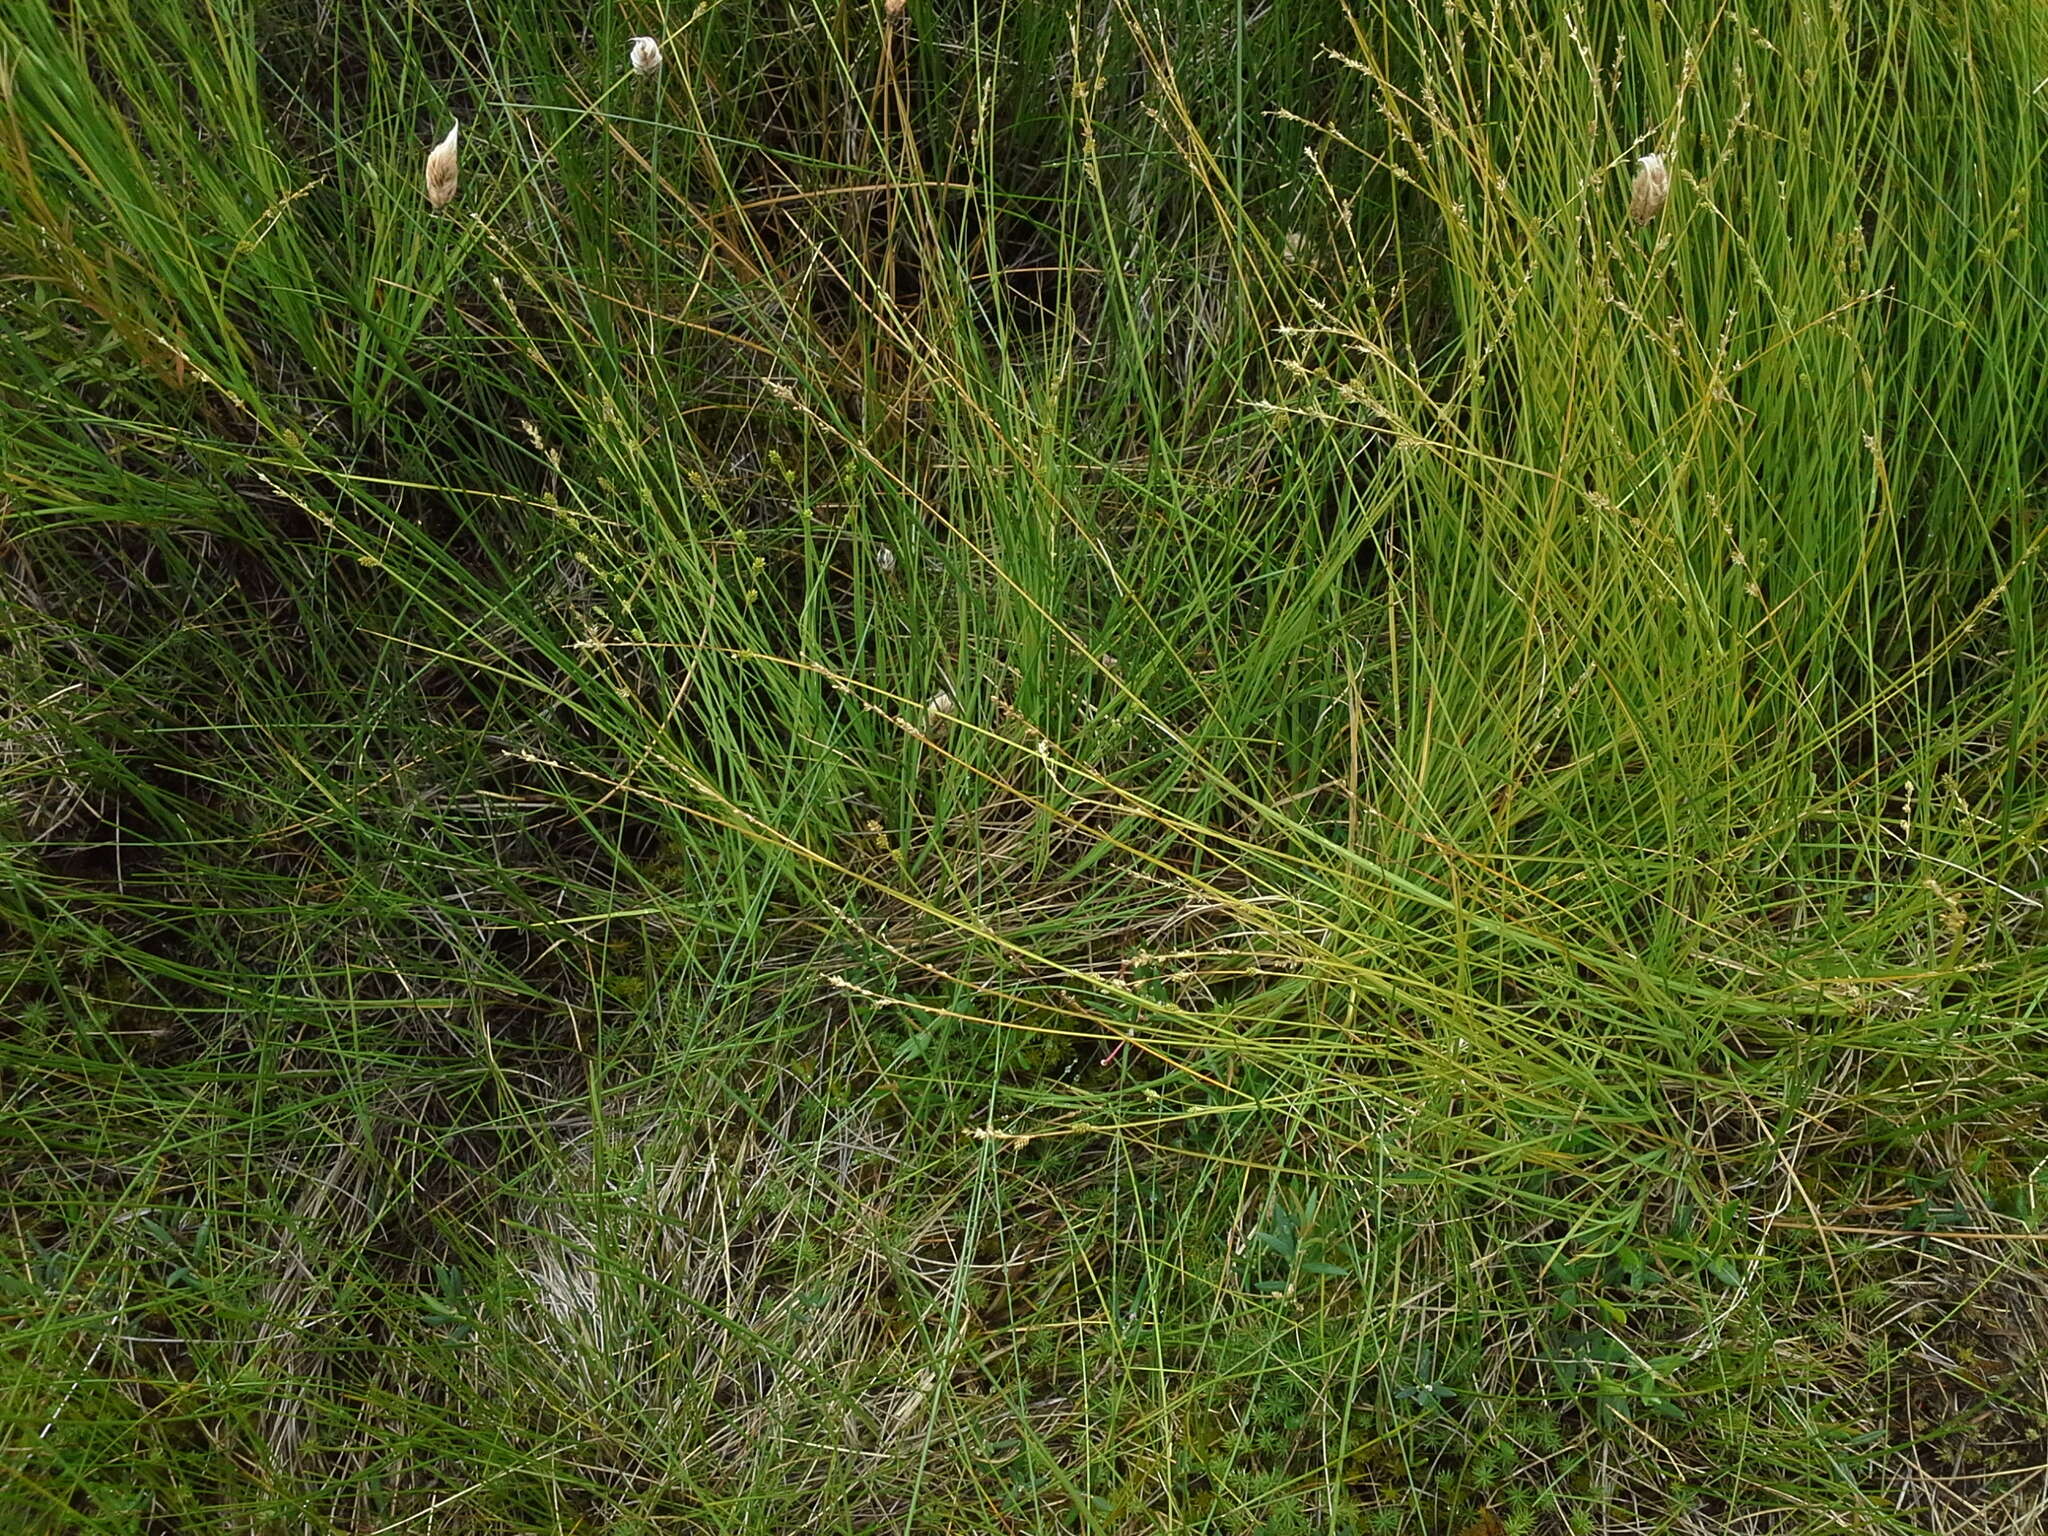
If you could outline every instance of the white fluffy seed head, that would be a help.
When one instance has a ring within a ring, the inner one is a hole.
[[[430,152],[426,162],[425,185],[427,199],[434,209],[444,208],[455,196],[458,189],[458,156],[459,122],[451,127],[446,136]]]
[[[631,38],[630,66],[634,75],[644,78],[653,76],[661,70],[663,59],[661,49],[655,38],[644,36]]]
[[[1651,154],[1641,157],[1631,191],[1629,215],[1637,226],[1646,225],[1658,215],[1668,199],[1670,184],[1669,172],[1662,155]]]

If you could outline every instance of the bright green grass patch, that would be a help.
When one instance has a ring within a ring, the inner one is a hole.
[[[2036,571],[2048,530],[2048,23],[2030,6],[1908,3],[1009,9],[719,5],[650,14],[136,2],[0,15],[0,511],[5,523],[4,1243],[0,1509],[10,1529],[61,1531],[1463,1531],[1873,1531],[2027,1527],[2043,1504],[2047,704]],[[1639,156],[1671,166],[1670,201],[1640,229],[1626,213]],[[423,164],[459,120],[461,191],[431,212]],[[626,70],[634,33],[660,37],[659,76]]]

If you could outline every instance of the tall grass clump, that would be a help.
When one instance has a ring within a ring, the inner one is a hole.
[[[1922,1532],[2032,1529],[2048,1504],[2043,968],[2048,715],[2036,573],[2048,524],[2048,18],[2001,0],[1089,7],[735,3],[662,11],[25,0],[0,14],[0,815],[0,1164],[8,1184],[0,1524],[24,1531]]]

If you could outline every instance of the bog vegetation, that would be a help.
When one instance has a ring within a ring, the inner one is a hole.
[[[1020,1532],[1449,1533],[2025,1531],[2048,1509],[2047,704],[2041,569],[2048,519],[2048,9],[2018,0],[1089,0],[1069,6],[708,0],[691,8],[289,0],[16,0],[0,10],[0,1179],[0,1525],[24,1533]]]

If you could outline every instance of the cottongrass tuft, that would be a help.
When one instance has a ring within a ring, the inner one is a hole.
[[[451,127],[445,138],[430,151],[426,164],[426,197],[434,209],[444,208],[456,195],[458,188],[458,154],[459,122]]]
[[[646,36],[631,38],[630,65],[633,74],[643,78],[652,77],[660,71],[663,61],[662,51],[656,39]]]
[[[1636,225],[1643,226],[1653,220],[1663,208],[1668,198],[1670,185],[1669,171],[1662,156],[1654,153],[1641,157],[1632,188],[1628,214]]]

